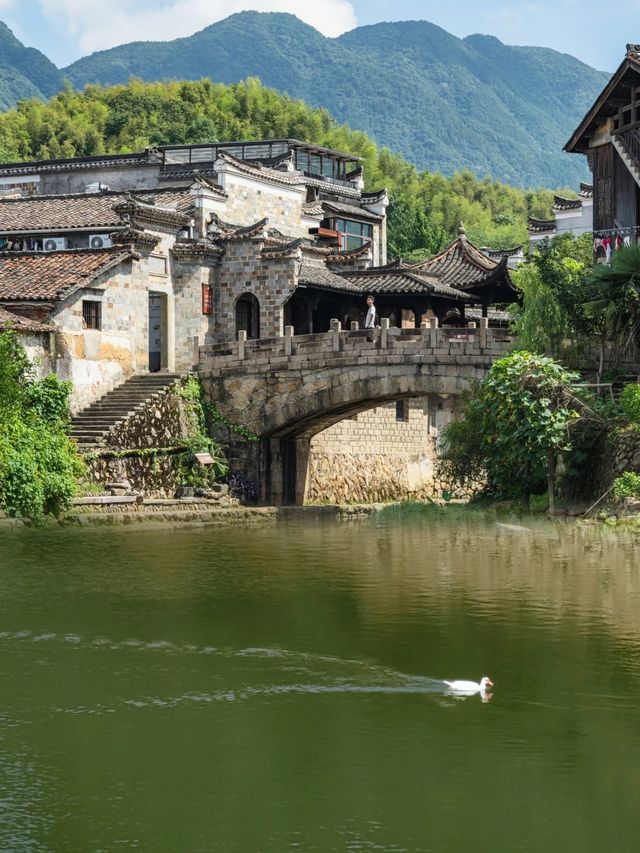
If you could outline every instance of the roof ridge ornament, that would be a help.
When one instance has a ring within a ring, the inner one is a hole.
[[[461,219],[459,226],[458,233],[459,237],[464,238],[466,238],[466,232],[463,221]]]
[[[627,55],[637,54],[640,53],[640,44],[627,43],[626,47]]]

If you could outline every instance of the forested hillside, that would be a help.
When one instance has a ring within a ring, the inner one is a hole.
[[[487,178],[480,180],[467,170],[448,178],[438,173],[420,171],[398,155],[376,145],[366,134],[337,123],[325,109],[315,109],[265,87],[255,80],[229,86],[205,80],[197,82],[148,84],[137,81],[108,88],[92,85],[79,94],[69,87],[46,103],[35,99],[22,101],[18,107],[0,116],[0,161],[24,160],[91,155],[139,150],[151,145],[281,137],[297,138],[363,156],[367,188],[387,187],[392,198],[389,241],[391,255],[432,254],[454,236],[462,219],[469,235],[477,244],[506,248],[526,240],[526,216],[547,217],[550,213],[552,191],[524,191]]]
[[[479,176],[491,175],[515,186],[575,186],[589,175],[583,158],[563,154],[562,147],[609,77],[568,55],[544,48],[507,46],[492,36],[475,35],[461,40],[427,21],[384,23],[357,28],[333,40],[289,14],[242,12],[219,22],[190,37],[162,43],[139,42],[96,53],[69,66],[63,72],[74,85],[126,83],[132,75],[148,81],[210,79],[231,84],[256,75],[266,84],[314,106],[327,108],[336,119],[364,132],[420,167],[449,174],[467,167]]]
[[[19,99],[29,97],[47,97],[58,91],[62,84],[62,76],[56,67],[40,52],[32,48],[25,47],[13,34],[6,25],[0,22],[0,109],[3,110],[15,104]]]

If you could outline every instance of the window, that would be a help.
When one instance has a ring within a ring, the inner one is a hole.
[[[213,286],[206,284],[202,284],[202,315],[209,315],[213,314]]]
[[[373,233],[373,228],[371,224],[340,218],[336,218],[332,223],[333,230],[336,230],[340,235],[340,244],[342,249],[348,251],[357,249],[372,241]]]
[[[101,302],[94,300],[83,300],[82,304],[83,322],[84,328],[100,330],[101,328]]]
[[[409,408],[407,400],[398,400],[396,403],[396,422],[400,422],[404,423],[408,422],[409,418]]]

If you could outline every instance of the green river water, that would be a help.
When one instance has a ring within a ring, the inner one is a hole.
[[[152,851],[254,853],[353,851],[560,851],[635,851],[640,849],[640,562],[633,540],[601,530],[527,522],[532,531],[512,529],[473,513],[386,512],[365,521],[343,523],[304,519],[248,528],[26,530],[0,533],[0,851]],[[441,678],[479,679],[486,673],[496,684],[491,702],[447,696]]]

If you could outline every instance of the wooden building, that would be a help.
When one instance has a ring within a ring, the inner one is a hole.
[[[586,154],[593,177],[593,228],[596,241],[609,239],[605,249],[615,250],[616,246],[636,242],[640,220],[640,45],[628,44],[625,58],[565,146],[566,152]]]

